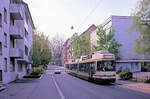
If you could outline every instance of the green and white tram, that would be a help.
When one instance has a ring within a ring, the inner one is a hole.
[[[86,80],[92,80],[102,82],[110,83],[114,83],[116,79],[115,64],[115,55],[110,53],[95,53],[97,54],[93,54],[91,59],[88,59],[76,62],[70,62],[65,64],[65,66],[68,70],[68,73],[74,76],[79,77]]]

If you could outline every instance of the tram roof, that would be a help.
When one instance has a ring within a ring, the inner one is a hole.
[[[79,64],[86,63],[90,63],[98,61],[114,61],[116,59],[86,59],[88,60],[84,60],[79,62],[70,62],[65,64]]]

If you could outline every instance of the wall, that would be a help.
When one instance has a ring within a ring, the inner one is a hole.
[[[140,34],[135,31],[130,29],[132,24],[132,17],[127,17],[123,16],[125,17],[117,16],[112,16],[112,28],[113,28],[115,32],[115,36],[114,36],[116,40],[117,41],[119,41],[117,42],[123,45],[119,48],[121,59],[121,60],[125,60],[140,59],[144,59],[144,56],[143,55],[139,55],[134,51],[135,41],[139,36]]]

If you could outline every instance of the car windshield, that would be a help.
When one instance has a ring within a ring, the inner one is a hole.
[[[102,62],[98,62],[97,66],[97,70],[100,71],[115,71],[115,69],[114,62],[112,61],[104,61]]]

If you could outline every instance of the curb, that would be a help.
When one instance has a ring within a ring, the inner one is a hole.
[[[39,79],[42,79],[43,75],[44,74],[42,74]]]
[[[7,88],[2,86],[2,88],[0,85],[0,91],[2,91],[6,89]]]
[[[134,89],[138,89],[137,90],[150,93],[150,89],[146,88],[142,88],[135,86],[124,84],[119,86],[128,88],[132,89],[130,88]]]

